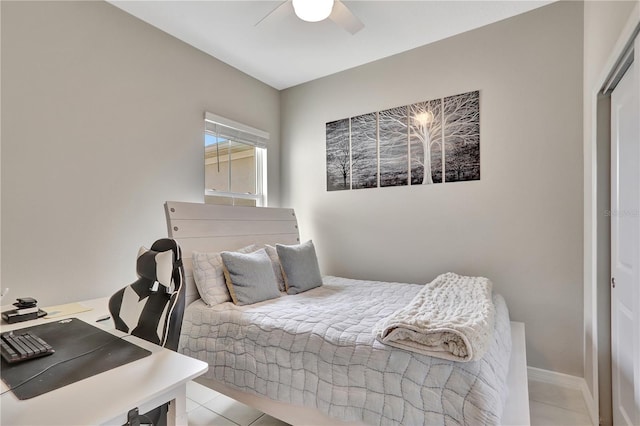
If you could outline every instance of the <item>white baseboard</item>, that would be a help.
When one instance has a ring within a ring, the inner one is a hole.
[[[528,366],[527,368],[529,380],[552,384],[556,386],[578,390],[581,392],[593,425],[599,425],[598,411],[598,407],[589,390],[585,379],[580,377],[565,374]]]

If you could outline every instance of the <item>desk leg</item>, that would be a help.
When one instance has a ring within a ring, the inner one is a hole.
[[[186,384],[185,384],[175,391],[175,398],[169,406],[167,417],[167,422],[168,426],[188,426],[188,418],[186,410]]]

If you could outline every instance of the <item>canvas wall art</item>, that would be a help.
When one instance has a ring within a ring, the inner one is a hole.
[[[479,90],[467,93],[361,115],[326,123],[326,166],[328,191],[411,185],[421,185],[476,180],[480,180],[480,127]]]
[[[350,140],[350,119],[343,119],[326,124],[326,153],[327,175],[327,188],[329,191],[350,189],[351,179],[351,163]]]

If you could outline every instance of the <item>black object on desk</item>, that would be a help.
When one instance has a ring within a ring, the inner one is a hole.
[[[31,297],[25,297],[23,298],[18,298],[16,302],[12,304],[17,308],[12,310],[3,312],[1,313],[2,319],[9,323],[15,323],[35,319],[47,315],[47,313],[37,307],[37,300]]]
[[[29,312],[25,313],[18,309],[2,312],[1,317],[9,324],[26,321],[36,319],[47,315],[47,313],[41,309],[36,308],[36,311]]]
[[[14,332],[32,332],[47,342],[55,349],[55,354],[10,365],[2,358],[0,372],[2,379],[11,389],[18,399],[22,400],[31,398],[95,375],[148,356],[151,352],[92,325],[86,323],[76,318],[72,318],[26,328]],[[36,375],[48,368],[44,373]],[[30,380],[34,375],[38,376]]]
[[[39,357],[53,354],[55,351],[50,345],[39,337],[29,332],[19,333],[7,332],[0,335],[0,346],[2,358],[9,363],[20,362]]]

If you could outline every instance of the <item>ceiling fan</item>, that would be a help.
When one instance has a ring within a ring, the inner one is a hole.
[[[318,22],[326,19],[330,19],[353,35],[362,29],[364,25],[341,0],[285,0],[254,25],[256,26],[268,19],[287,16],[294,12],[299,19],[309,22]]]

